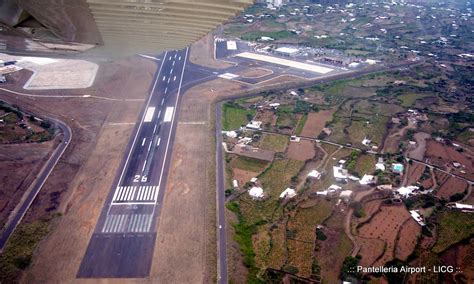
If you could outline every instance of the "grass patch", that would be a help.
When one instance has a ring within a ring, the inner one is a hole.
[[[264,134],[262,141],[260,145],[261,148],[278,152],[282,152],[285,151],[287,145],[289,140],[287,136],[283,135]]]
[[[373,155],[360,155],[357,159],[355,164],[354,171],[359,174],[362,178],[363,175],[372,173],[374,171],[375,159]]]
[[[401,102],[401,105],[404,107],[410,107],[414,105],[416,101],[425,97],[427,96],[423,94],[409,93],[408,94],[404,94],[397,96],[397,100],[398,98]]]
[[[298,122],[297,126],[295,130],[295,134],[298,135],[300,135],[308,118],[308,115],[306,114],[304,114]]]
[[[247,109],[239,107],[234,104],[230,103],[225,103],[223,106],[223,123],[222,121],[223,130],[230,130],[237,129],[244,125],[248,123],[256,113],[256,111],[252,109]]]
[[[266,161],[248,157],[238,156],[240,157],[238,157],[232,161],[232,167],[241,169],[253,172],[259,172],[263,171],[268,164],[268,162]]]
[[[436,243],[432,249],[432,252],[439,253],[450,247],[452,245],[474,234],[474,220],[471,214],[467,214],[462,212],[444,212],[440,215],[439,220],[439,231],[438,238]]]
[[[28,268],[31,263],[33,253],[39,241],[43,239],[49,233],[49,223],[53,217],[48,218],[43,220],[35,221],[31,223],[21,223],[17,228],[7,243],[3,252],[0,256],[0,283],[17,283],[23,271]]]
[[[258,269],[255,264],[255,253],[253,248],[252,235],[257,232],[257,224],[246,224],[245,219],[241,213],[239,205],[237,202],[231,202],[226,204],[227,209],[235,213],[238,218],[238,222],[231,224],[235,231],[234,239],[238,244],[241,252],[243,256],[243,264],[247,267],[248,271],[247,283],[261,283],[257,277]]]

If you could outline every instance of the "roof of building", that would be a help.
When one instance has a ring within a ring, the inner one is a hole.
[[[412,217],[419,225],[424,226],[425,226],[424,220],[423,219],[421,215],[415,210],[411,210],[410,213]]]
[[[262,123],[261,121],[255,121],[253,120],[249,122],[246,126],[248,128],[259,129],[261,127]]]
[[[298,49],[296,48],[285,47],[282,47],[278,48],[274,51],[281,53],[285,53],[290,54],[298,52]]]
[[[372,175],[364,175],[360,181],[359,182],[360,184],[365,185],[371,184],[375,182],[376,180],[374,176]]]
[[[280,195],[280,198],[285,198],[287,199],[292,198],[297,195],[296,194],[295,190],[291,188],[289,188],[285,189]]]
[[[321,177],[321,173],[320,172],[316,170],[312,170],[308,175],[308,177],[313,178],[319,179]]]
[[[334,178],[341,179],[347,179],[347,175],[348,174],[344,173],[344,169],[342,167],[334,166],[333,168],[333,172]]]
[[[249,195],[254,198],[260,198],[264,196],[263,193],[263,189],[260,187],[252,187],[249,191]]]
[[[474,209],[474,206],[472,205],[467,204],[455,203],[455,207],[459,209],[472,209],[470,210]]]
[[[409,186],[405,187],[401,187],[395,191],[397,192],[397,193],[405,197],[406,197],[414,192],[413,191],[417,190],[420,188],[417,186]]]
[[[347,198],[351,196],[353,192],[350,190],[343,190],[345,191],[341,191],[340,196],[342,198]]]

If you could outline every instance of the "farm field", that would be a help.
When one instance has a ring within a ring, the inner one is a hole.
[[[255,110],[248,110],[240,107],[236,107],[228,104],[224,104],[223,109],[223,120],[222,124],[223,126],[223,130],[232,130],[237,129],[249,122],[255,114]]]
[[[438,221],[439,229],[438,227],[439,233],[438,238],[435,245],[433,246],[432,251],[436,253],[442,252],[448,248],[452,245],[468,237],[474,233],[474,220],[470,214],[465,214],[461,212],[443,212],[439,217]]]

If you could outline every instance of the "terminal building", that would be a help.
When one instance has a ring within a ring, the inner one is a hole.
[[[181,49],[199,39],[215,28],[253,3],[254,0],[73,0],[58,1],[54,0],[5,0],[0,2],[0,51],[15,54],[29,54],[50,53],[73,54],[84,52],[102,52],[108,55],[121,54],[150,53],[156,54],[166,50]]]

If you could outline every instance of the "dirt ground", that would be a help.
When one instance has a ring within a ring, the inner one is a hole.
[[[239,75],[246,78],[260,78],[269,75],[273,73],[271,70],[257,67],[258,68],[246,69],[244,70],[236,73],[236,75]]]
[[[396,238],[402,226],[411,216],[404,206],[382,206],[380,211],[367,223],[360,227],[358,236],[367,240],[373,241],[378,240],[382,241],[385,245],[385,249],[382,257],[375,257],[378,251],[375,251],[368,255],[363,255],[361,250],[362,260],[367,259],[375,261],[374,265],[381,265],[394,258],[394,250],[396,243]]]
[[[456,193],[460,193],[464,192],[467,188],[468,186],[467,182],[464,181],[458,178],[452,177],[450,177],[446,182],[442,183],[436,194],[439,197],[449,200],[449,197]]]
[[[416,159],[419,160],[423,160],[424,155],[426,151],[426,142],[431,136],[430,134],[422,132],[420,132],[414,134],[414,140],[415,140],[417,144],[416,148],[409,151],[408,156],[410,158]]]
[[[374,200],[373,200],[366,202],[364,202],[363,206],[363,210],[365,214],[365,216],[359,219],[359,222],[363,222],[367,220],[373,216],[380,208],[382,204],[382,200],[378,199]]]
[[[408,165],[407,173],[405,177],[406,179],[406,184],[404,185],[412,185],[414,184],[420,179],[424,172],[425,168],[424,164],[414,163],[410,165]]]
[[[456,150],[456,148],[437,142],[433,140],[429,140],[427,143],[427,149],[424,157],[430,159],[431,163],[438,166],[448,169],[450,168],[457,173],[470,179],[474,179],[474,162],[472,157],[465,153],[462,153]],[[462,164],[461,168],[457,169],[453,168],[452,163],[454,162],[458,162]],[[460,170],[464,170],[465,174],[460,173]]]
[[[34,254],[32,266],[26,271],[22,281],[28,283],[70,283],[76,281],[75,276],[106,196],[109,190],[133,127],[148,91],[156,66],[152,61],[138,58],[131,58],[116,62],[102,62],[94,87],[82,90],[70,90],[34,91],[35,94],[59,95],[63,94],[74,95],[88,94],[98,96],[106,96],[117,100],[109,100],[93,98],[39,98],[23,97],[1,92],[5,99],[31,112],[55,117],[69,124],[72,130],[72,140],[64,155],[46,182],[24,219],[25,224],[52,212],[62,213],[62,217],[52,224],[49,235],[41,242]],[[24,92],[21,88],[31,73],[22,71],[11,78],[7,88]],[[131,124],[110,125],[118,122]],[[132,99],[135,101],[122,101],[125,99]]]
[[[245,183],[249,182],[251,178],[256,177],[260,174],[259,173],[250,171],[248,171],[236,168],[233,168],[233,179],[237,180],[239,185],[239,186],[243,186]]]
[[[295,160],[304,161],[311,159],[315,156],[316,153],[314,144],[312,141],[306,140],[300,140],[300,142],[290,142],[287,151],[288,158]]]
[[[472,257],[474,254],[474,240],[472,237],[468,243],[461,243],[454,246],[450,248],[442,254],[441,259],[444,265],[451,265],[454,267],[460,267],[463,275],[467,278],[465,283],[473,283],[474,279],[474,263]],[[446,283],[455,283],[453,278],[453,274],[448,273],[444,275]]]
[[[329,110],[322,110],[316,113],[309,113],[308,116],[307,120],[305,124],[301,133],[301,136],[313,137],[317,137],[325,126],[326,122],[332,119],[332,114],[336,111],[333,109]]]
[[[406,260],[408,256],[412,253],[416,246],[419,236],[421,232],[421,226],[412,218],[410,218],[402,225],[397,237],[395,248],[395,252],[394,256],[402,260]]]
[[[0,183],[2,186],[0,189],[0,224],[1,228],[5,224],[10,213],[15,207],[38,173],[46,160],[53,151],[55,146],[54,141],[39,143],[28,143],[20,144],[0,145]]]
[[[211,68],[220,69],[228,68],[234,66],[231,63],[219,60],[214,59],[214,40],[213,36],[209,34],[193,44],[193,46],[190,52],[189,59],[193,63]]]
[[[268,126],[271,127],[275,126],[276,121],[277,117],[273,112],[274,111],[267,110],[263,110],[265,111],[259,111],[256,116],[255,119],[255,120],[262,121],[263,126],[266,127]]]

